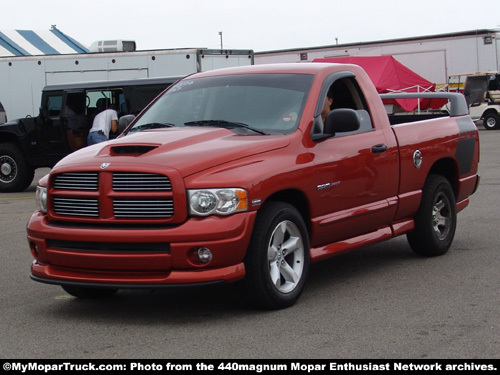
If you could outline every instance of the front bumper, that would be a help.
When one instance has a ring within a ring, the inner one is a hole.
[[[69,227],[51,224],[43,214],[35,212],[27,224],[28,239],[34,259],[31,268],[31,279],[42,282],[63,285],[81,285],[126,288],[143,288],[221,282],[232,282],[242,279],[245,274],[243,260],[249,244],[255,218],[257,212],[247,212],[224,217],[191,218],[181,225],[173,227],[151,228],[78,227],[74,226]],[[209,248],[212,253],[212,261],[203,265],[195,256],[196,250],[201,247]]]

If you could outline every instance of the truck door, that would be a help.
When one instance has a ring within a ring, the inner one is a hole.
[[[41,115],[41,121],[39,129],[39,138],[43,149],[49,163],[54,163],[68,153],[66,133],[64,126],[61,120],[63,100],[63,92],[43,92]]]
[[[84,90],[74,90],[66,92],[65,94],[61,119],[63,127],[66,131],[66,136],[68,144],[68,147],[71,152],[86,146],[86,140],[91,124],[90,120],[86,114],[86,94]]]
[[[392,141],[387,142],[384,130],[373,126],[368,106],[363,94],[354,77],[337,78],[333,83],[326,81],[322,92],[329,92],[327,104],[332,103],[329,109],[348,108],[359,112],[364,119],[359,130],[344,133],[339,132],[333,137],[317,142],[312,150],[317,168],[315,184],[318,198],[316,208],[318,213],[315,219],[314,229],[316,233],[312,236],[316,241],[311,246],[318,246],[369,233],[390,224],[395,214],[398,183],[398,172],[397,149]],[[326,94],[320,98],[316,114],[324,106]]]

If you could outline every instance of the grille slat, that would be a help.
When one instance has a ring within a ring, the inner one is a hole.
[[[141,200],[119,199],[113,200],[114,216],[118,218],[160,218],[171,217],[174,211],[173,206],[173,202],[171,199],[157,200]]]
[[[171,184],[170,179],[166,176],[158,174],[125,172],[115,172],[113,175],[113,191],[171,191]]]
[[[73,173],[64,173],[56,175],[54,179],[54,188],[62,190],[98,190],[98,172],[75,172]]]
[[[53,201],[54,207],[54,211],[59,215],[70,216],[99,217],[99,208],[97,199],[71,198],[54,197]]]

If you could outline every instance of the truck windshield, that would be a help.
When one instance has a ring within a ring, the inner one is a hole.
[[[240,134],[289,134],[297,128],[314,76],[302,74],[250,74],[200,78],[188,78],[171,87],[165,94],[140,117],[128,132],[134,132],[160,128],[157,124],[169,124],[161,127],[208,126],[228,128]]]

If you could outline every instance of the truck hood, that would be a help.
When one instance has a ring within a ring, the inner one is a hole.
[[[237,134],[228,129],[214,128],[182,127],[144,131],[124,136],[111,141],[97,144],[77,151],[66,157],[57,164],[55,169],[76,164],[81,165],[85,164],[99,166],[103,163],[138,165],[163,166],[177,169],[183,177],[199,172],[203,170],[257,154],[285,147],[290,143],[289,135],[243,135]]]

